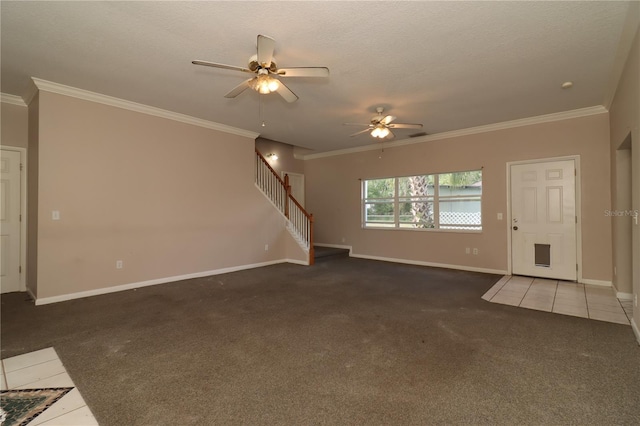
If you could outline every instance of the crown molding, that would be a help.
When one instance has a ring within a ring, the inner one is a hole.
[[[385,149],[409,145],[419,144],[433,141],[478,134],[507,129],[583,117],[605,113],[609,111],[604,107],[600,105],[597,106],[531,117],[503,122],[435,134],[390,142],[385,142]],[[324,152],[312,154],[300,155],[300,159],[308,160],[343,155],[354,153],[378,150],[380,149],[380,142],[377,143],[358,147]]]
[[[236,135],[254,139],[258,137],[259,133],[229,126],[214,122],[158,108],[101,94],[60,84],[32,77],[32,80],[38,90],[72,97],[132,111],[167,119],[197,126],[215,130]]]
[[[31,78],[29,82],[28,86],[23,96],[24,102],[29,106],[38,93],[38,88],[35,83],[33,78]]]
[[[0,102],[19,106],[26,107],[27,105],[23,99],[22,97],[14,95],[4,93],[0,93]]]

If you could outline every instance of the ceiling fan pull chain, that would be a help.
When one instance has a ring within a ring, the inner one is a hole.
[[[264,122],[263,115],[263,95],[261,94],[259,94],[259,121],[261,121],[261,127],[266,127],[265,120]]]

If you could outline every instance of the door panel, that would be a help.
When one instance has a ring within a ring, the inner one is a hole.
[[[577,270],[575,184],[575,164],[573,160],[564,160],[542,163],[520,164],[510,166],[511,200],[511,208],[512,274],[524,275],[575,281],[577,277]]]
[[[20,168],[21,156],[20,152],[2,149],[0,157],[0,170],[1,174],[0,183],[0,259],[0,293],[20,291],[20,279],[21,227],[20,229],[21,197],[20,193],[21,187],[21,175]]]

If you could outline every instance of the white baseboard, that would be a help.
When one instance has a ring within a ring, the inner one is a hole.
[[[314,246],[324,247],[333,248],[344,249],[348,249],[350,254],[352,253],[352,246],[335,244],[318,243],[314,243]]]
[[[356,254],[350,253],[351,257],[361,258],[366,259],[413,265],[422,266],[443,268],[476,272],[504,275],[507,274],[506,270],[501,270],[485,268],[482,268],[467,266],[436,263],[412,260],[382,257]]]
[[[29,291],[37,306],[99,295],[140,288],[155,285],[202,277],[217,275],[244,270],[257,268],[287,262],[308,265],[308,262],[304,262],[296,260],[282,259],[259,263],[219,269],[156,279],[97,289],[43,298],[37,298]]]
[[[616,292],[616,298],[617,298],[621,300],[633,300],[633,295],[632,293]]]
[[[278,262],[281,263],[290,263],[304,266],[308,266],[310,265],[309,261],[306,261],[294,259],[285,259],[284,262]]]
[[[633,318],[632,318],[630,322],[635,336],[638,343],[640,346],[640,331]]]
[[[604,286],[611,287],[612,285],[612,281],[596,280],[583,278],[579,280],[580,283],[594,285]]]
[[[37,299],[36,297],[30,288],[28,288],[27,286],[26,291],[32,299],[32,300],[36,301]]]

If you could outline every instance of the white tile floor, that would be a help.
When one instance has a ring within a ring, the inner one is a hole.
[[[617,299],[612,288],[608,287],[545,279],[517,276],[505,276],[500,280],[488,291],[481,297],[485,300],[496,303],[549,312],[629,325],[633,309],[631,301]]]
[[[61,362],[53,347],[1,360],[1,389],[35,389],[55,387],[75,387],[73,389],[47,409],[27,424],[31,426],[68,426],[72,425],[91,426],[98,424]]]

